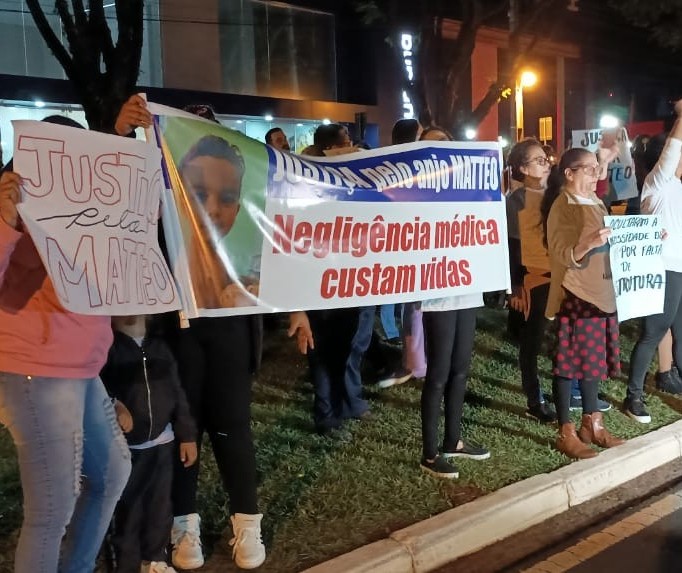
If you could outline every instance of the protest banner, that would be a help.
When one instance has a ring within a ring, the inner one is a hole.
[[[506,217],[501,188],[501,153],[498,142],[424,142],[322,158],[299,156],[275,150],[240,133],[163,106],[150,104],[150,109],[158,118],[157,136],[162,146],[171,188],[168,217],[164,211],[164,226],[172,266],[188,317],[347,307],[410,301],[505,289],[509,286]]]
[[[619,321],[623,321],[633,318],[663,313],[665,290],[665,271],[662,255],[662,231],[660,218],[655,215],[633,215],[631,216],[608,216],[604,218],[606,226],[611,228],[612,232],[609,238],[611,268]]]
[[[22,176],[22,200],[18,207],[22,222],[32,237],[62,305],[71,312],[94,315],[120,315],[160,313],[181,308],[178,292],[158,244],[158,220],[163,182],[160,150],[145,142],[37,121],[14,121],[14,170]]]
[[[618,155],[615,161],[609,164],[609,180],[611,188],[611,200],[619,201],[637,197],[638,193],[634,162],[630,152],[629,141],[626,128],[622,127],[617,130],[616,140],[618,147]],[[593,129],[589,130],[572,130],[572,148],[580,147],[595,152],[599,149],[599,145],[606,130],[602,129]]]

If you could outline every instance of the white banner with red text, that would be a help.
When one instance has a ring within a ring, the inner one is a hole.
[[[183,308],[188,317],[242,314],[345,307],[411,301],[507,289],[510,285],[505,209],[501,186],[501,151],[498,142],[423,142],[349,153],[337,149],[331,157],[298,156],[272,148],[225,127],[152,102],[149,107],[156,117],[155,137],[162,148],[169,192],[162,217],[170,262],[180,288]]]

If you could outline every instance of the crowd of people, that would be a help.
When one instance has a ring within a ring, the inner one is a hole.
[[[19,214],[22,180],[9,163],[0,175],[0,422],[8,428],[17,449],[24,499],[24,520],[14,562],[17,573],[78,573],[93,571],[106,531],[110,531],[112,568],[117,572],[170,573],[176,568],[196,569],[204,565],[197,494],[202,436],[207,433],[230,506],[233,555],[238,568],[257,569],[265,560],[257,493],[256,447],[251,430],[251,384],[260,361],[263,327],[261,315],[193,319],[185,329],[177,316],[87,317],[67,311],[61,304]],[[599,382],[620,374],[619,329],[608,254],[609,229],[604,224],[608,166],[617,153],[614,140],[606,134],[597,153],[571,148],[558,159],[535,139],[522,140],[512,148],[507,160],[513,182],[506,194],[512,291],[509,296],[510,330],[518,334],[520,385],[527,399],[527,416],[540,423],[557,424],[557,449],[572,458],[583,459],[624,442],[607,431],[602,413],[612,407],[599,397]],[[378,311],[387,341],[402,349],[402,361],[377,383],[383,389],[424,377],[421,401],[422,438],[421,469],[435,477],[452,479],[460,475],[453,458],[488,459],[492,452],[462,435],[462,415],[482,293],[385,306],[291,312],[288,333],[307,357],[314,393],[313,420],[316,431],[332,437],[347,420],[371,418],[369,402],[363,397],[362,362],[371,340]],[[642,205],[630,204],[629,211],[660,215],[664,226],[663,257],[666,268],[665,312],[645,318],[631,361],[624,412],[639,423],[651,422],[643,397],[645,377],[657,346],[660,355],[656,386],[665,392],[682,393],[682,384],[675,366],[682,358],[682,122],[678,119],[669,134],[635,146]],[[360,151],[343,125],[321,125],[305,155],[320,157]],[[405,118],[394,125],[392,144],[453,140],[446,129]],[[121,107],[115,132],[122,137],[153,122],[143,99],[134,95]],[[552,322],[554,326],[552,407],[541,390],[538,358]],[[290,146],[282,129],[274,128],[266,136],[266,143],[286,152]],[[209,106],[193,106],[188,111],[216,120]],[[189,193],[208,186],[185,177]],[[576,429],[569,412],[582,409],[581,427]],[[77,127],[71,121],[54,115],[45,120]],[[444,404],[444,435],[440,437],[437,429]],[[235,193],[232,222],[237,215],[239,198]],[[231,165],[241,165],[230,151]]]

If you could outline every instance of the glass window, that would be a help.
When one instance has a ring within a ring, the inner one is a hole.
[[[51,115],[64,115],[87,127],[87,123],[85,118],[85,114],[79,106],[40,105],[42,107],[36,107],[33,102],[13,102],[9,103],[4,103],[0,107],[0,142],[2,154],[2,163],[5,164],[10,160],[13,154],[14,136],[11,122],[14,120],[40,120]]]
[[[45,103],[41,102],[36,106],[36,102],[18,101],[12,101],[4,100],[0,106],[0,143],[2,155],[2,164],[6,164],[13,156],[14,134],[11,121],[16,120],[35,120],[39,121],[51,115],[63,115],[72,119],[87,128],[88,124],[81,106],[77,105]],[[144,129],[136,129],[136,139],[145,139]]]
[[[77,105],[56,104],[40,102],[38,107],[35,102],[21,101],[5,101],[0,104],[0,142],[2,154],[2,163],[6,163],[11,159],[13,152],[14,138],[11,120],[40,120],[51,115],[64,115],[87,127],[87,122],[81,107]],[[283,130],[289,140],[292,151],[299,153],[313,142],[313,134],[320,123],[308,120],[297,120],[289,118],[275,118],[271,121],[251,116],[219,115],[216,117],[222,125],[241,132],[250,137],[264,143],[265,133],[272,127],[277,126]],[[145,139],[144,130],[138,128],[136,135],[138,139]]]
[[[53,55],[40,34],[26,5],[24,0],[0,0],[0,73],[4,74],[46,78],[66,79],[61,66]],[[138,85],[162,87],[159,5],[157,0],[144,2],[144,39]],[[40,0],[40,4],[53,30],[63,43],[66,42],[59,17],[54,6],[54,0]],[[115,14],[115,1],[105,1],[104,8],[114,43],[116,42],[118,30]]]
[[[295,7],[287,4],[257,0],[223,0],[220,5],[220,36],[223,88],[226,92],[294,99],[336,100],[335,20],[333,14]]]

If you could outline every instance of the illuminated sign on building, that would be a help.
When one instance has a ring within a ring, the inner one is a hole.
[[[402,58],[405,71],[408,82],[412,84],[414,80],[414,64],[413,59],[414,55],[413,48],[413,34],[402,33],[401,40]],[[403,117],[409,119],[414,117],[414,106],[407,89],[402,89],[402,99]]]

